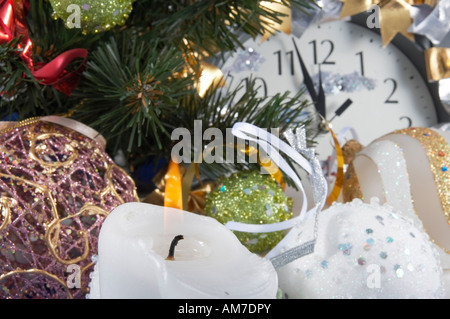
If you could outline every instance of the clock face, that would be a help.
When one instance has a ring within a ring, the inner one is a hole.
[[[334,21],[311,26],[306,30],[300,38],[282,33],[272,36],[261,44],[260,38],[252,39],[245,42],[245,50],[236,53],[222,66],[222,71],[233,79],[234,85],[247,81],[250,77],[254,78],[259,87],[259,95],[270,96],[280,92],[290,91],[293,95],[303,87],[304,78],[294,45],[296,45],[317,91],[320,74],[326,98],[324,118],[332,125],[332,129],[337,135],[346,128],[352,128],[361,144],[366,145],[375,139],[395,130],[412,126],[429,127],[437,123],[437,113],[426,83],[412,62],[397,48],[392,43],[383,48],[380,36],[370,30],[349,22],[341,21]],[[321,160],[331,155],[333,142],[330,133],[325,133],[318,136],[316,149]],[[305,99],[312,99],[305,92]]]

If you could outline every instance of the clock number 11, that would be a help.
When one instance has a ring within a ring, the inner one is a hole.
[[[281,50],[279,50],[274,52],[274,55],[277,55],[278,65],[278,75],[282,75],[282,61]],[[293,75],[294,75],[294,67],[293,54],[293,50],[286,52],[286,55],[289,56],[290,68],[290,74]]]

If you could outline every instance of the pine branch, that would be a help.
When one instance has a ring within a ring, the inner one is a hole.
[[[91,50],[97,46],[98,42],[109,36],[110,32],[94,34],[90,34],[84,35],[80,28],[68,28],[62,19],[55,19],[53,9],[49,1],[45,0],[35,0],[30,2],[30,11],[28,17],[28,32],[33,43],[34,59],[40,62],[47,62],[62,53],[70,49],[77,48],[83,48]],[[119,31],[114,28],[111,32]]]
[[[280,136],[289,128],[295,129],[299,127],[306,128],[310,143],[314,142],[309,138],[314,134],[308,130],[309,118],[303,115],[308,104],[302,97],[305,91],[299,91],[291,97],[290,92],[280,93],[270,97],[258,97],[258,87],[254,79],[250,79],[247,86],[238,86],[234,89],[224,88],[218,84],[211,86],[202,99],[198,95],[186,97],[183,102],[183,121],[182,125],[190,131],[193,138],[194,134],[194,120],[201,120],[203,132],[210,127],[219,128],[225,138],[227,129],[231,129],[236,122],[247,122],[262,128],[278,128]],[[225,157],[221,163],[207,163],[203,161],[200,167],[201,173],[208,178],[215,179],[229,172],[238,170],[259,168],[258,164],[248,162],[240,164],[237,158],[237,152],[235,152],[234,163],[225,163]],[[205,140],[202,145],[202,151],[211,141]],[[192,148],[191,152],[193,162],[196,149]],[[221,153],[225,156],[227,151],[225,145]]]
[[[97,49],[91,53],[91,57],[79,88],[73,95],[84,99],[82,106],[76,110],[74,117],[95,128],[107,138],[114,152],[121,149],[129,153],[147,152],[151,150],[161,150],[163,146],[163,136],[169,136],[168,120],[176,116],[180,97],[192,92],[193,83],[190,76],[181,76],[185,70],[185,61],[178,49],[165,47],[153,33],[137,36],[132,29],[128,29],[101,43]]]
[[[68,97],[51,86],[42,85],[38,83],[16,50],[19,39],[15,39],[11,42],[0,47],[0,83],[1,91],[7,92],[0,97],[0,119],[13,113],[18,113],[21,120],[30,117],[64,113],[81,101]],[[28,32],[33,44],[33,63],[47,63],[61,53],[72,48],[90,48],[101,36],[84,37],[78,29],[67,29],[62,21],[51,17],[53,11],[49,2],[42,0],[30,1],[30,11],[27,17]]]
[[[27,65],[20,56],[20,52],[16,47],[21,41],[20,37],[0,46],[0,120],[15,113],[18,114],[19,119],[23,119],[27,117],[38,116],[44,114],[53,114],[63,110],[65,106],[63,101],[58,98],[59,92],[50,87],[42,87],[35,79]]]
[[[266,32],[271,21],[279,22],[283,15],[260,5],[260,1],[248,0],[237,1],[225,0],[207,0],[203,1],[185,0],[172,1],[160,0],[135,0],[133,11],[126,24],[98,34],[83,35],[79,29],[67,29],[61,19],[52,19],[52,9],[50,3],[44,0],[32,1],[28,23],[34,51],[33,59],[37,62],[48,62],[62,52],[74,48],[85,48],[89,50],[88,66],[82,77],[78,88],[70,98],[51,87],[38,84],[11,45],[0,46],[0,85],[6,93],[0,98],[0,115],[19,111],[21,118],[74,111],[74,117],[97,130],[108,139],[108,151],[114,155],[120,148],[135,160],[159,154],[167,158],[174,143],[170,138],[171,131],[178,127],[185,127],[191,130],[195,119],[202,119],[204,128],[214,126],[224,130],[231,128],[236,121],[246,121],[262,127],[278,127],[282,130],[293,125],[308,125],[305,121],[296,121],[304,106],[300,92],[293,98],[288,97],[288,93],[262,99],[256,96],[256,88],[252,82],[247,90],[228,91],[218,87],[211,88],[203,99],[199,97],[193,87],[193,80],[197,70],[187,72],[186,60],[197,59],[216,53],[236,50],[240,45],[240,35],[244,33],[254,36]],[[286,5],[303,8],[314,5],[313,0],[281,0]],[[217,167],[215,172],[228,171],[234,167]],[[212,169],[203,165],[205,171]]]
[[[173,1],[159,0],[140,0],[136,2],[131,21],[138,21],[160,31],[160,36],[165,42],[177,45],[184,42],[189,44],[191,50],[207,56],[213,55],[219,52],[231,51],[243,46],[239,37],[242,32],[253,37],[263,34],[270,29],[273,22],[280,22],[284,14],[261,5],[261,1],[249,0],[206,0],[202,1],[186,0]],[[315,5],[314,0],[282,0],[281,3],[286,6],[303,10]]]

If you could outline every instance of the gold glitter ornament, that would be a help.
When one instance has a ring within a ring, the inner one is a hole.
[[[68,28],[78,28],[82,29],[83,34],[93,33],[97,33],[108,30],[117,25],[124,25],[133,8],[132,5],[135,0],[104,0],[100,1],[76,0],[50,0],[54,12],[53,16],[62,19]]]
[[[262,174],[258,171],[243,171],[232,174],[230,177],[223,177],[219,179],[217,185],[210,194],[206,196],[205,211],[206,215],[214,218],[224,224],[230,221],[234,221],[251,224],[269,224],[284,221],[293,217],[292,209],[293,203],[292,199],[286,195],[279,184],[269,174]],[[273,248],[285,235],[285,231],[280,231],[265,233],[251,233],[234,231],[237,238],[252,252],[261,254]]]

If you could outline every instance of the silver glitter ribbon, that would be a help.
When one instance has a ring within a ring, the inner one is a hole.
[[[262,231],[264,232],[285,229],[291,229],[288,233],[265,257],[271,261],[275,268],[281,267],[297,259],[307,255],[313,253],[318,231],[318,214],[325,204],[327,193],[327,183],[325,178],[319,161],[315,154],[315,149],[307,147],[306,133],[305,129],[297,129],[295,133],[291,130],[286,131],[284,135],[288,143],[286,143],[277,137],[258,127],[248,123],[239,122],[234,124],[232,131],[233,135],[244,140],[253,141],[257,143],[259,148],[264,151],[268,155],[275,165],[292,179],[299,189],[299,193],[303,196],[301,211],[298,215],[289,220],[277,223],[252,225],[233,221],[227,223],[225,226],[232,230],[245,231],[255,232]],[[281,253],[279,253],[287,239],[294,233],[293,230],[306,218],[310,218],[312,214],[315,219],[314,230],[312,239],[298,246]],[[315,205],[313,209],[307,212],[307,198],[301,181],[298,175],[298,172],[294,171],[279,152],[283,153],[307,172],[312,185]],[[268,230],[269,227],[274,229]]]
[[[321,209],[325,204],[327,193],[327,183],[323,173],[322,168],[320,162],[315,153],[315,148],[307,148],[306,130],[302,129],[297,129],[295,133],[290,129],[283,134],[286,139],[291,146],[298,152],[308,158],[313,170],[313,172],[310,177],[310,180],[313,187],[313,193],[314,201],[316,204],[317,209]]]
[[[314,214],[314,226],[313,239],[276,255],[274,257],[270,257],[275,252],[279,251],[286,241],[293,233],[292,231],[286,235],[284,239],[273,249],[269,255],[271,262],[275,268],[283,267],[287,264],[312,253],[313,254],[318,232],[318,216],[325,204],[327,193],[327,183],[325,178],[319,161],[315,153],[315,148],[307,148],[306,130],[302,129],[297,129],[295,133],[290,129],[283,134],[290,145],[298,152],[309,159],[312,168],[312,172],[310,175],[310,179],[312,186],[315,205],[313,209],[309,211],[307,215]]]
[[[450,30],[450,0],[440,0],[434,8],[424,5],[413,6],[411,10],[411,14],[414,22],[410,27],[408,31],[413,33],[425,35],[434,45],[438,45],[446,36]]]
[[[276,256],[271,258],[270,260],[275,269],[282,267],[302,257],[310,254],[314,252],[315,242],[316,244],[316,238],[303,244],[290,249]]]

